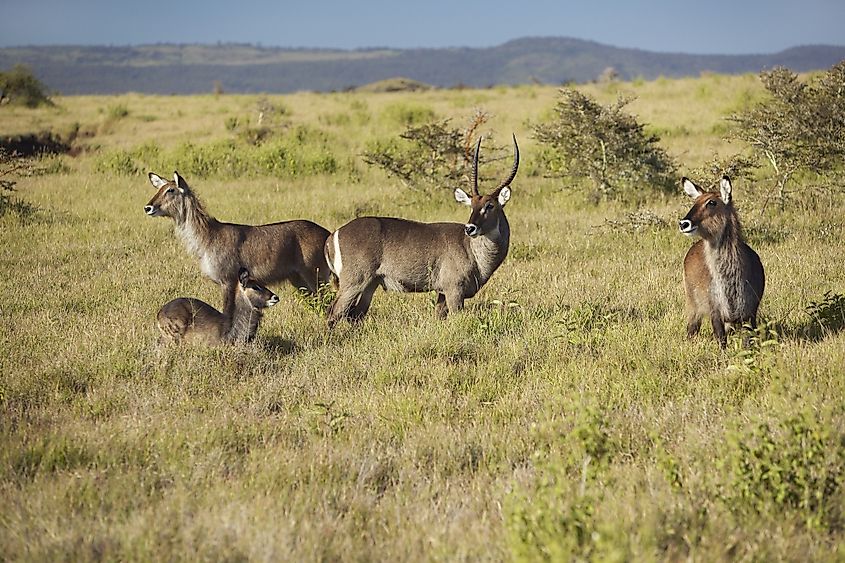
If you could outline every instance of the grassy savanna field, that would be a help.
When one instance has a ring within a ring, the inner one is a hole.
[[[639,209],[658,219],[639,229],[630,228],[631,205],[591,202],[568,181],[543,176],[530,126],[549,118],[558,92],[551,86],[407,93],[179,96],[57,97],[54,109],[0,108],[3,134],[80,128],[87,151],[42,162],[51,173],[19,178],[15,197],[37,207],[33,214],[0,216],[0,557],[11,560],[220,559],[292,560],[661,559],[840,560],[845,558],[845,366],[845,332],[821,329],[806,308],[844,290],[843,198],[808,192],[781,209],[761,204],[770,182],[737,180],[733,192],[749,240],[766,267],[767,283],[760,315],[770,323],[749,350],[734,339],[723,353],[707,325],[691,342],[685,336],[681,263],[691,243],[675,226],[692,202],[681,193],[648,195]],[[373,141],[396,138],[407,122],[433,116],[465,123],[478,107],[490,113],[484,146],[503,146],[504,159],[481,164],[482,188],[490,189],[511,165],[507,151],[512,130],[520,141],[522,164],[506,211],[513,231],[509,257],[463,312],[442,323],[434,318],[433,296],[378,293],[364,324],[327,330],[320,306],[278,286],[281,303],[267,312],[254,344],[220,349],[157,347],[156,311],[177,296],[195,296],[219,307],[222,297],[174,235],[170,220],[146,218],[142,209],[154,192],[145,175],[149,168],[168,177],[177,167],[216,218],[251,224],[306,217],[332,230],[360,214],[465,222],[469,212],[445,189],[431,193],[409,190],[359,157]],[[687,175],[712,157],[744,149],[724,141],[725,117],[764,95],[756,76],[714,77],[583,86],[605,104],[622,92],[638,96],[627,109],[648,125]],[[283,108],[278,142],[287,151],[272,174],[239,162],[228,169],[209,164],[185,145],[219,147],[238,136],[233,119],[254,124],[259,104]]]

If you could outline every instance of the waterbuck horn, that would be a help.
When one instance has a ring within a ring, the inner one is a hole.
[[[500,184],[493,193],[496,193],[505,187],[508,187],[514,179],[516,175],[518,169],[519,163],[519,150],[517,142],[514,134],[512,134],[514,143],[514,160],[512,168],[510,173],[508,177],[500,183]]]
[[[473,192],[472,192],[474,196],[479,196],[478,185],[478,165],[480,148],[482,137],[479,137],[476,147],[475,151],[472,171],[473,185]]]

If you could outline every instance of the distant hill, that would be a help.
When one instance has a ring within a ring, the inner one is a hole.
[[[414,81],[441,87],[463,86],[482,87],[499,84],[585,82],[596,79],[604,70],[611,66],[622,79],[691,76],[706,71],[729,74],[754,72],[780,65],[799,72],[826,68],[845,58],[845,46],[820,45],[795,47],[775,54],[743,55],[699,55],[657,52],[620,48],[572,38],[523,38],[488,48],[396,49],[329,50],[273,48],[239,44],[198,45],[157,44],[132,47],[76,46],[1,48],[0,69],[7,69],[18,63],[28,64],[38,77],[52,89],[64,94],[106,94],[127,92],[188,94],[210,92],[218,81],[226,93],[281,93],[302,90],[326,91],[341,90],[402,76]]]

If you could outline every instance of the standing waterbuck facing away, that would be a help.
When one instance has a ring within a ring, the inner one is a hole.
[[[162,341],[179,343],[184,341],[199,342],[210,345],[248,342],[253,340],[263,314],[263,309],[275,305],[279,299],[274,293],[251,278],[248,271],[242,268],[239,274],[239,281],[235,290],[233,311],[231,316],[225,315],[203,301],[192,298],[179,298],[166,303],[159,311],[157,321]]]
[[[744,242],[738,217],[732,202],[732,186],[729,178],[725,175],[720,182],[720,193],[701,191],[690,179],[682,178],[683,191],[695,200],[693,207],[679,223],[680,232],[689,236],[699,235],[701,239],[690,248],[684,260],[684,281],[686,297],[687,323],[687,332],[690,338],[699,332],[702,317],[709,314],[715,337],[724,349],[727,343],[725,327],[747,323],[755,328],[758,307],[764,292],[765,280],[763,267],[758,254]]]
[[[459,188],[453,192],[457,201],[472,208],[468,223],[421,223],[403,219],[383,217],[363,217],[355,219],[335,231],[326,241],[325,252],[330,267],[339,280],[339,291],[329,311],[328,322],[330,327],[343,317],[358,322],[367,313],[375,290],[380,286],[387,290],[406,292],[436,291],[437,295],[436,313],[441,318],[462,309],[465,299],[473,297],[489,279],[508,254],[510,231],[504,208],[511,195],[510,185],[519,169],[519,149],[514,135],[514,161],[509,175],[497,188],[487,195],[481,195],[478,190],[478,160],[481,138],[476,147],[472,169],[473,189],[471,197]]]
[[[145,213],[152,217],[169,217],[174,220],[176,231],[189,251],[199,259],[202,272],[224,288],[224,314],[231,315],[240,268],[245,267],[261,284],[274,284],[287,280],[296,287],[315,293],[319,284],[328,282],[330,274],[323,252],[323,246],[329,234],[328,230],[310,221],[295,220],[255,226],[226,223],[218,221],[207,213],[199,199],[179,174],[175,172],[171,182],[153,173],[149,173],[150,183],[159,190],[144,208]]]

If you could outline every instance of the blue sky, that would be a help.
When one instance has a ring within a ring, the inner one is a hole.
[[[800,44],[845,44],[845,0],[749,0],[660,0],[641,2],[614,0],[551,1],[547,0],[482,1],[476,0],[424,0],[413,2],[378,0],[301,0],[297,1],[245,0],[170,1],[160,0],[0,0],[0,46],[81,44],[126,45],[163,42],[192,43],[237,42],[290,47],[364,48],[377,46],[400,47],[494,46],[515,38],[530,36],[569,36],[619,46],[658,51],[698,53],[769,53]]]

